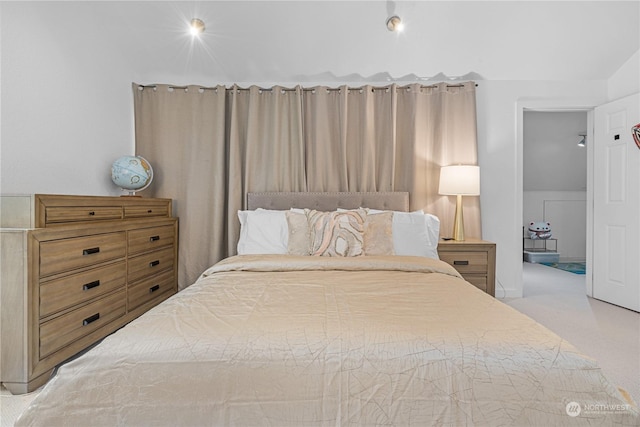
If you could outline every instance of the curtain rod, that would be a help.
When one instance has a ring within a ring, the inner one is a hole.
[[[205,87],[199,86],[198,91],[213,90],[217,91],[219,87]],[[189,86],[181,86],[169,85],[168,88],[172,90],[181,89],[188,89]],[[251,88],[242,88],[238,87],[234,88],[229,88],[225,87],[225,90],[236,90],[247,91]],[[420,89],[433,88],[438,86],[436,83],[432,85],[420,85]],[[139,88],[157,88],[158,85],[152,84],[154,85],[138,85]],[[446,88],[457,87],[463,87],[465,84],[447,84]],[[281,88],[281,91],[286,92],[295,92],[297,88]],[[372,87],[372,91],[379,90],[388,90],[390,87]],[[305,92],[315,92],[316,88],[302,88],[301,90]],[[349,87],[348,90],[363,90],[363,87]],[[327,91],[340,91],[342,88],[326,88]],[[273,90],[273,88],[259,88],[259,90],[269,92]],[[477,82],[474,86],[478,87]]]

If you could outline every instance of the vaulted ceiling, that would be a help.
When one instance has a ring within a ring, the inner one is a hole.
[[[94,40],[96,45],[113,44],[142,79],[152,76],[177,82],[183,77],[191,83],[224,82],[293,82],[426,80],[433,78],[458,77],[495,80],[606,80],[640,48],[640,1],[496,1],[439,1],[176,1],[44,2],[31,5],[36,10],[46,10],[46,19],[35,17],[36,24],[50,26],[51,32],[74,31],[85,40]],[[197,39],[187,33],[187,23],[196,16],[206,23],[206,31]],[[399,34],[388,31],[384,22],[393,14],[399,15],[407,27]]]

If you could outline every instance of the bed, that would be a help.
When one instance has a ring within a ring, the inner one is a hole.
[[[626,402],[593,361],[547,329],[464,281],[452,266],[432,257],[408,255],[316,256],[293,254],[256,254],[244,253],[221,261],[205,271],[196,282],[110,336],[87,353],[61,367],[19,420],[16,425],[136,425],[268,425],[272,426],[379,425],[639,425],[638,409]],[[251,199],[249,208],[275,210],[289,207],[355,211],[363,205],[397,212],[408,210],[407,195],[339,195],[293,195],[263,194]]]

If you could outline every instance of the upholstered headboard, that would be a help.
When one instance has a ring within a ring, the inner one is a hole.
[[[338,208],[349,209],[355,209],[361,207],[384,210],[409,211],[409,192],[403,192],[256,192],[247,194],[247,209],[252,210],[259,208],[278,210],[286,210],[290,208],[307,208],[322,211],[333,211]]]

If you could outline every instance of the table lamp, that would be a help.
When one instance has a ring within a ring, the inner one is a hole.
[[[464,241],[464,226],[462,200],[462,196],[476,196],[480,194],[480,184],[479,167],[470,165],[456,165],[452,166],[446,166],[442,167],[440,172],[439,195],[457,195],[455,217],[453,232],[453,239],[457,241]]]

